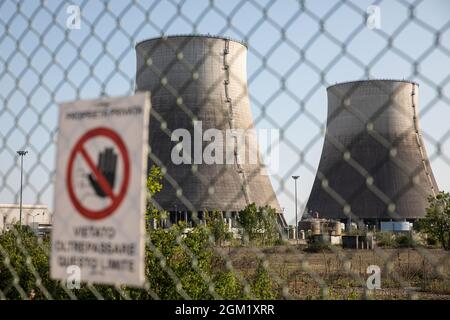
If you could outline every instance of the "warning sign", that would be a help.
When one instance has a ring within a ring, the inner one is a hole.
[[[99,127],[91,130],[81,137],[73,149],[69,158],[69,164],[67,167],[67,188],[71,201],[79,213],[90,219],[101,219],[106,217],[115,211],[124,198],[127,191],[130,173],[129,158],[128,152],[124,143],[118,134],[109,128]],[[109,197],[111,203],[106,207],[99,210],[93,210],[84,206],[82,201],[76,193],[73,185],[74,177],[74,165],[77,155],[81,155],[83,161],[85,161],[92,173],[88,175],[89,181],[95,192],[98,197]],[[109,138],[112,142],[112,147],[108,148],[98,154],[98,165],[91,159],[84,146],[90,140],[98,137],[104,137]],[[119,160],[123,161],[123,177],[117,196],[112,189],[114,184],[116,173],[117,156],[113,150],[115,149],[119,151]]]
[[[141,286],[145,282],[144,268],[146,183],[148,139],[148,123],[150,108],[150,100],[149,93],[139,93],[132,97],[104,98],[87,101],[78,101],[61,105],[60,110],[57,152],[55,199],[52,238],[51,273],[52,278],[66,280],[73,275],[71,270],[79,270],[80,281],[87,282]]]

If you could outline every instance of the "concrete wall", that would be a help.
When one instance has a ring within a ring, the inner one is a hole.
[[[51,224],[51,217],[47,206],[43,205],[23,205],[22,210],[22,224],[32,226],[33,220],[32,215],[36,215],[34,219],[35,224]],[[19,205],[13,204],[0,204],[0,233],[9,227],[8,226],[12,224],[19,223],[19,219],[20,215]]]
[[[418,123],[419,88],[417,84],[405,81],[379,80],[370,80],[338,84],[328,88],[328,113],[326,137],[317,174],[307,206],[307,210],[318,211],[321,217],[345,219],[350,216],[371,219],[414,219],[424,216],[427,205],[427,197],[438,192],[438,188],[429,164]]]
[[[258,205],[270,205],[281,212],[277,199],[268,176],[264,172],[259,163],[229,164],[174,164],[171,160],[171,151],[177,142],[171,141],[171,132],[180,128],[187,129],[194,138],[193,120],[203,121],[203,132],[209,129],[217,129],[223,131],[234,129],[253,129],[253,122],[247,90],[246,60],[247,48],[242,43],[218,37],[202,36],[176,36],[165,38],[157,38],[139,43],[136,48],[137,60],[136,90],[151,90],[152,107],[149,138],[151,150],[150,166],[155,164],[166,169],[163,191],[156,195],[155,200],[164,209],[171,211],[198,211],[218,209],[224,211],[237,211],[243,209],[247,204],[254,202]],[[256,148],[256,137],[251,137],[250,148]],[[208,143],[202,142],[203,151]]]

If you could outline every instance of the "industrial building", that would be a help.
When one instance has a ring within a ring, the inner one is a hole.
[[[192,221],[196,217],[201,220],[204,210],[218,210],[234,215],[251,203],[261,206],[269,205],[278,211],[281,225],[286,225],[268,175],[258,158],[257,162],[239,161],[241,156],[234,146],[230,161],[208,163],[200,157],[212,138],[205,139],[207,130],[218,130],[225,138],[230,131],[253,129],[253,120],[248,95],[246,65],[247,49],[246,44],[226,38],[206,35],[189,35],[185,36],[173,36],[151,39],[138,43],[136,47],[137,58],[136,91],[150,91],[152,105],[149,136],[150,152],[149,166],[156,165],[164,169],[164,189],[153,198],[160,208],[170,212],[171,223],[181,220]],[[192,153],[183,154],[180,164],[173,161],[174,151],[181,142],[173,137],[174,131],[185,128],[193,140],[188,143],[192,146]],[[258,148],[255,136],[250,132],[249,140],[245,142],[248,150]],[[223,151],[235,142],[223,141]]]
[[[44,228],[51,225],[51,216],[48,209],[47,205],[22,205],[22,225],[26,225],[31,227],[35,230],[38,230],[40,226]],[[20,204],[0,204],[0,232],[7,231],[12,225],[19,224],[20,218]]]
[[[319,166],[306,210],[323,218],[339,220],[346,223],[350,221],[381,227],[381,222],[397,222],[403,225],[424,216],[428,205],[428,197],[438,193],[438,188],[426,152],[419,125],[419,85],[413,82],[400,80],[368,80],[342,83],[331,86],[327,89],[328,103],[328,112],[326,134]],[[388,228],[396,228],[389,224]]]

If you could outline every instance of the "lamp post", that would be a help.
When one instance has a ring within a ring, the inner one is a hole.
[[[176,203],[174,206],[175,210],[175,224],[178,224],[178,211]]]
[[[19,218],[20,222],[19,224],[21,227],[22,223],[22,200],[23,182],[23,157],[29,152],[25,150],[20,150],[16,152],[21,158],[21,165],[20,184],[20,214]]]
[[[35,224],[35,217],[41,215],[39,213],[35,214],[34,215],[29,213],[28,215],[32,217],[33,221],[32,219],[33,229]]]
[[[298,224],[297,211],[297,179],[300,177],[298,176],[292,176],[295,182],[295,238],[298,245],[298,227],[297,222]]]

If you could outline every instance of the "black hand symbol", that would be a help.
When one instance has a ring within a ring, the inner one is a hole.
[[[105,148],[105,151],[101,152],[98,157],[98,162],[97,167],[98,171],[102,174],[108,183],[111,189],[113,189],[115,180],[116,171],[117,155],[114,153],[112,148]],[[97,180],[97,179],[93,173],[88,175],[89,181],[95,192],[99,197],[105,197],[107,196],[106,192],[102,189]]]

